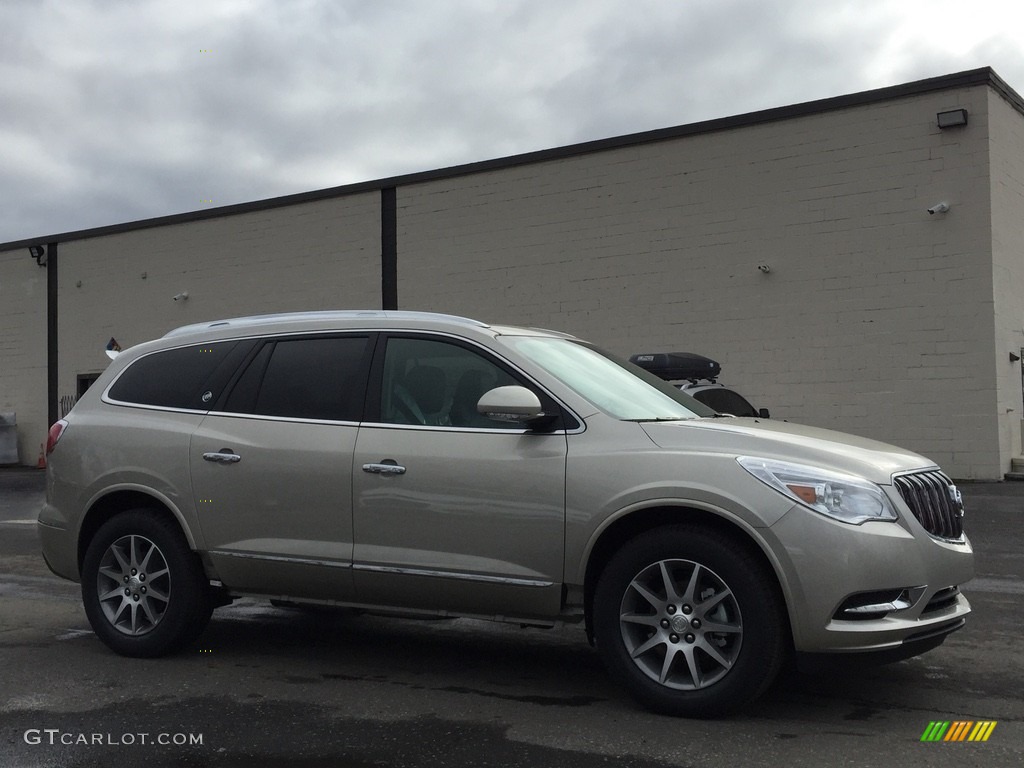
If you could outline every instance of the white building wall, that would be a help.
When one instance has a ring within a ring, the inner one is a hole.
[[[47,383],[47,318],[46,311],[47,273],[30,256],[27,247],[0,253],[0,413],[16,413],[19,463],[33,465],[37,462],[41,444],[45,442],[48,430]]]
[[[992,227],[994,303],[994,365],[998,390],[997,411],[1000,451],[1004,462],[1021,454],[1021,432],[1024,415],[1024,398],[1022,394],[1022,361],[1011,361],[1010,353],[1024,358],[1024,233],[1024,121],[1019,113],[995,91],[989,93],[990,108]]]
[[[371,192],[350,196],[62,243],[60,247],[59,320],[59,387],[61,396],[75,395],[77,375],[101,372],[108,361],[103,348],[112,336],[125,348],[162,335],[180,325],[237,316],[287,311],[346,308],[381,308],[380,193]],[[172,297],[187,290],[189,299],[175,302]]]
[[[942,92],[404,187],[398,189],[399,302],[401,307],[460,313],[490,321],[520,323],[568,330],[620,353],[693,350],[723,362],[724,378],[779,417],[856,433],[908,446],[936,460],[960,478],[1000,477],[1005,470],[996,441],[996,385],[992,368],[992,282],[988,163],[987,86]],[[965,106],[972,120],[964,130],[940,131],[935,124],[936,111]],[[954,206],[948,215],[929,216],[925,208],[945,198]]]

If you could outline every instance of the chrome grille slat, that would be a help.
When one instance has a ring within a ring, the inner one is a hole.
[[[963,534],[963,511],[962,504],[958,503],[949,490],[954,485],[949,477],[940,471],[927,471],[896,477],[894,481],[895,486],[911,511],[928,533],[936,537],[949,540],[959,540]]]

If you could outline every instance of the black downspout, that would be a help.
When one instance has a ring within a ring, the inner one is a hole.
[[[48,426],[56,422],[60,417],[58,406],[59,402],[58,359],[58,242],[52,242],[47,245],[46,267],[47,273],[47,390],[48,412]]]
[[[397,245],[397,201],[396,188],[390,187],[381,189],[381,288],[382,292],[381,301],[383,310],[398,310],[398,287],[397,264],[398,260]]]

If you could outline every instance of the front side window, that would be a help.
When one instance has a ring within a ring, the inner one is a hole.
[[[519,384],[513,376],[479,353],[462,346],[438,340],[393,337],[388,340],[384,364],[381,392],[381,419],[382,423],[498,429],[522,429],[521,425],[493,421],[478,413],[476,407],[479,398],[491,388]]]
[[[501,340],[508,345],[575,391],[605,413],[617,419],[643,421],[688,419],[714,415],[714,411],[663,381],[636,366],[616,359],[588,345],[564,338],[506,336]]]

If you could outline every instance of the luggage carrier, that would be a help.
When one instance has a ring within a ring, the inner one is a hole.
[[[694,353],[678,352],[676,353],[651,353],[635,354],[630,357],[629,361],[667,381],[688,380],[694,382],[705,380],[716,382],[717,378],[721,372],[721,364],[711,359]]]

